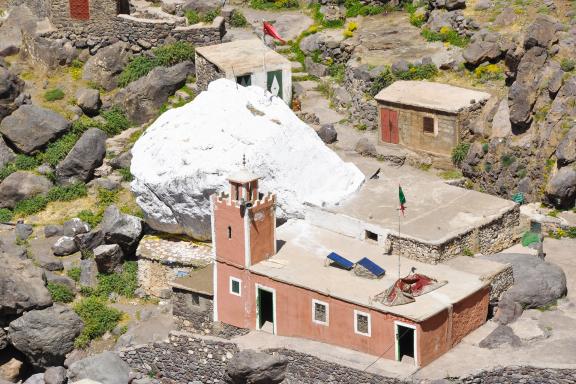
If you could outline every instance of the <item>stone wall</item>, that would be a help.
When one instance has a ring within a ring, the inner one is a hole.
[[[508,289],[514,284],[513,270],[512,265],[508,265],[506,268],[494,276],[487,277],[491,281],[490,302],[492,303],[498,301],[503,293]]]
[[[203,383],[225,383],[227,362],[240,350],[235,343],[215,338],[199,337],[183,332],[171,332],[168,342],[158,342],[123,349],[117,352],[119,356],[138,372],[144,375],[154,375],[180,383],[199,381]],[[264,352],[279,354],[288,358],[285,384],[294,384],[420,384],[429,383],[429,380],[405,380],[384,377],[323,360],[307,354],[286,349],[271,349]],[[464,378],[451,378],[449,382],[455,384],[542,384],[573,383],[576,376],[576,369],[549,369],[526,367],[506,367],[480,372]]]
[[[92,25],[108,28],[112,25],[117,14],[117,0],[88,0],[89,6],[89,21],[75,19],[71,17],[70,6],[70,0],[47,0],[49,7],[49,17],[55,27],[60,28],[75,25],[91,24]]]
[[[31,10],[33,14],[41,18],[48,17],[50,13],[50,10],[45,0],[12,0],[8,3],[10,7],[13,7],[23,5],[25,5]]]
[[[204,331],[211,329],[213,322],[213,304],[212,297],[175,288],[172,288],[172,302],[173,314],[177,321],[180,330],[185,330],[190,332],[203,333],[211,333]]]
[[[197,381],[204,383],[215,383],[224,381],[227,362],[239,351],[238,347],[233,343],[222,340],[195,337],[191,334],[182,332],[171,332],[168,342],[157,342],[152,344],[130,347],[119,351],[119,356],[134,369],[144,375],[160,373],[162,377],[181,383],[186,383]]]
[[[394,234],[389,234],[384,248],[389,249],[389,253],[395,254],[399,253],[404,257],[413,259],[425,263],[436,264],[462,254],[466,251],[470,251],[475,253],[490,254],[496,253],[513,245],[516,238],[516,228],[519,224],[520,216],[519,206],[515,206],[511,209],[506,211],[499,218],[494,219],[478,228],[475,228],[438,243],[425,243],[416,239],[405,237],[400,237]]]
[[[57,31],[47,33],[43,36],[54,39],[65,38],[71,40],[78,49],[90,48],[92,54],[100,48],[120,40],[132,44],[132,51],[137,52],[159,46],[174,41],[187,41],[198,46],[217,44],[221,42],[222,38],[226,32],[224,19],[218,16],[211,25],[198,24],[191,26],[185,26],[172,20],[139,19],[128,15],[119,15],[108,21],[104,21],[100,23],[85,22],[59,26]]]
[[[475,384],[479,383],[486,384],[559,384],[563,383],[567,384],[576,382],[576,369],[551,369],[527,367],[507,367],[505,368],[500,368],[488,371],[483,371],[460,380],[456,383],[467,384]]]
[[[225,74],[215,65],[197,53],[195,59],[197,86],[200,91],[203,91],[207,89],[209,83],[217,79],[225,77]]]
[[[351,123],[355,126],[360,126],[369,130],[373,130],[378,128],[378,112],[377,103],[368,93],[371,85],[374,80],[383,69],[379,67],[370,69],[366,64],[358,67],[347,65],[345,73],[345,81],[344,86],[348,91],[352,98],[350,110]]]

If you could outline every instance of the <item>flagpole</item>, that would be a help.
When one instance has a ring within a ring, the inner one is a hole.
[[[400,234],[401,230],[401,219],[400,217],[401,213],[401,209],[402,208],[398,209],[398,276],[399,280],[401,276],[401,271],[400,267],[401,261],[400,255],[401,251],[400,252],[401,242],[401,238]]]

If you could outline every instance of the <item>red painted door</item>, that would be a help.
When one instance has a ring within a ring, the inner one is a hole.
[[[89,20],[90,16],[89,4],[89,0],[69,0],[70,14],[71,18],[75,19],[84,20]]]
[[[381,138],[383,142],[398,144],[399,142],[398,116],[397,111],[392,110],[384,108],[380,108],[381,122]]]

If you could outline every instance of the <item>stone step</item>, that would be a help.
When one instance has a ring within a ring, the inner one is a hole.
[[[292,72],[294,72],[298,73],[304,70],[303,64],[297,61],[293,61],[292,60],[291,65]]]

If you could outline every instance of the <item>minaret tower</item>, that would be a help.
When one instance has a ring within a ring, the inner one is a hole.
[[[211,197],[212,213],[213,245],[216,261],[225,263],[236,267],[247,268],[276,254],[276,241],[275,236],[276,218],[275,213],[276,195],[269,193],[265,195],[259,193],[258,186],[259,177],[253,174],[246,169],[245,159],[243,159],[243,167],[228,177],[229,187],[229,193],[216,194]]]

